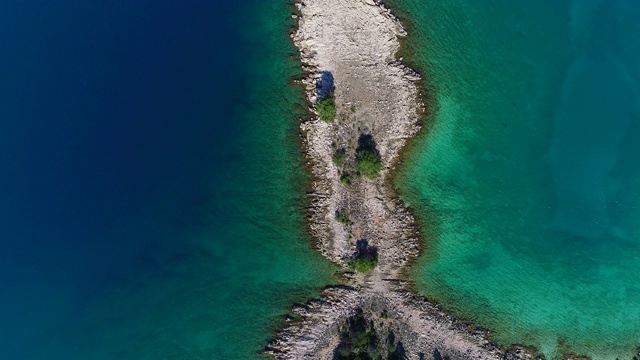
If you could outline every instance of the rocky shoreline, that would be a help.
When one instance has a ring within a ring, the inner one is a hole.
[[[331,261],[346,268],[346,261],[356,250],[356,241],[363,240],[377,249],[378,263],[374,270],[366,273],[354,272],[345,274],[345,286],[325,288],[321,299],[293,309],[298,319],[290,321],[267,347],[266,352],[278,359],[330,359],[339,343],[342,327],[358,310],[382,333],[392,333],[404,349],[404,356],[410,359],[448,358],[453,359],[510,359],[533,358],[522,348],[506,351],[489,342],[483,331],[474,329],[450,316],[423,298],[414,295],[401,273],[409,262],[418,255],[420,242],[413,216],[403,205],[387,182],[393,171],[401,149],[420,129],[418,122],[423,106],[418,99],[420,76],[395,58],[400,46],[399,38],[406,35],[402,25],[381,2],[370,0],[303,0],[296,4],[298,28],[292,38],[300,51],[303,65],[309,76],[303,81],[310,101],[316,104],[318,95],[318,80],[329,73],[335,89],[336,121],[325,122],[316,117],[301,125],[306,156],[315,179],[312,184],[309,226],[318,251]],[[344,180],[345,169],[353,169],[357,149],[363,138],[375,146],[383,167],[376,178],[355,177],[347,184]],[[334,160],[336,151],[344,152],[345,164],[338,167]],[[348,221],[338,221],[338,213],[348,215]]]

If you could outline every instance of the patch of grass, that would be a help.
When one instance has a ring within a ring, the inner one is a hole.
[[[351,225],[352,223],[344,212],[336,211],[335,216],[336,221],[337,221],[345,225]]]
[[[341,183],[347,186],[351,186],[352,185],[351,181],[351,177],[350,173],[347,172],[343,172],[341,175],[340,180]]]
[[[320,101],[317,106],[317,110],[320,116],[321,120],[329,123],[334,121],[336,117],[336,109],[335,98],[333,94],[327,96]]]
[[[353,269],[359,272],[366,273],[371,271],[377,267],[378,263],[378,251],[377,247],[369,245],[368,240],[361,239],[356,242],[356,252],[351,255],[345,262]]]
[[[352,260],[347,260],[347,264],[354,270],[363,273],[367,273],[373,270],[377,267],[378,263],[377,258],[360,258]]]
[[[370,179],[375,179],[378,175],[382,167],[382,164],[380,156],[376,151],[369,149],[361,149],[357,151],[356,164],[356,168],[358,173]]]
[[[341,149],[336,150],[332,158],[334,163],[337,167],[341,167],[346,163],[347,157],[346,150],[343,148],[339,148]]]

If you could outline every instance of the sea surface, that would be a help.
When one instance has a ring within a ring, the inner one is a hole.
[[[307,111],[302,88],[291,86],[293,78],[302,76],[296,50],[290,40],[292,6],[288,0],[200,1],[82,1],[78,0],[36,1],[0,1],[0,306],[0,359],[260,359],[259,354],[294,302],[303,302],[319,294],[319,289],[332,282],[335,269],[314,252],[305,228],[306,176],[297,136],[299,118]]]
[[[549,358],[575,353],[599,359],[630,359],[640,344],[640,36],[640,3],[635,1],[458,1],[391,0],[387,2],[408,22],[410,35],[404,56],[423,72],[429,106],[427,129],[413,147],[397,181],[404,198],[418,213],[425,231],[425,252],[411,274],[422,293],[463,318],[492,331],[494,339],[505,345],[520,344],[535,346]]]

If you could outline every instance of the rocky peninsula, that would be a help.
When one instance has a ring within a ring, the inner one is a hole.
[[[301,124],[306,156],[315,179],[309,194],[311,202],[309,225],[318,251],[338,265],[348,269],[361,251],[374,251],[376,255],[374,270],[346,272],[344,286],[325,289],[321,299],[293,309],[297,317],[289,321],[265,351],[278,359],[332,359],[344,340],[345,329],[357,315],[369,329],[380,337],[376,343],[388,353],[411,359],[514,359],[532,357],[523,349],[504,350],[488,341],[485,333],[451,317],[434,304],[412,293],[409,282],[403,277],[403,269],[418,255],[420,243],[419,236],[413,217],[398,198],[389,180],[397,162],[400,151],[419,130],[420,114],[424,111],[418,83],[421,77],[414,71],[403,65],[396,55],[400,47],[400,38],[407,36],[402,25],[382,3],[374,0],[301,0],[297,5],[298,30],[292,35],[308,75],[304,82],[310,103],[315,104],[329,96],[335,101],[335,118],[324,122],[319,116]],[[380,168],[376,176],[361,176],[358,162],[364,148],[378,155]]]

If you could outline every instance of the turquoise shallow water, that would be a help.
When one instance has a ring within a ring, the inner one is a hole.
[[[640,344],[640,165],[640,31],[640,4],[626,1],[544,1],[540,2],[395,0],[389,2],[409,23],[411,36],[407,46],[412,62],[423,71],[433,102],[429,122],[432,126],[416,144],[398,179],[403,198],[421,215],[426,233],[426,250],[412,274],[422,292],[465,319],[494,331],[494,338],[505,345],[517,343],[536,346],[549,358],[571,352],[599,358],[630,358]]]
[[[297,139],[299,117],[306,113],[303,89],[291,86],[294,78],[303,75],[290,38],[293,8],[289,1],[206,2],[202,1],[159,2],[140,0],[123,2],[67,0],[37,3],[11,0],[0,3],[0,71],[2,77],[0,106],[3,116],[0,122],[0,225],[0,359],[256,359],[293,304],[318,296],[322,287],[333,282],[335,268],[314,251],[305,227],[306,181],[304,162]]]

